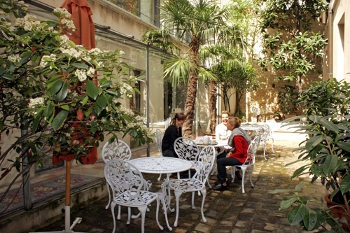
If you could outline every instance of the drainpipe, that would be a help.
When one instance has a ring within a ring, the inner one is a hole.
[[[149,128],[149,112],[150,108],[149,101],[150,103],[149,96],[149,46],[147,43],[146,48],[146,122],[148,130]],[[150,145],[147,141],[147,157],[150,157]]]
[[[328,24],[327,22],[328,28],[328,77],[329,79],[333,78],[333,8],[335,0],[331,0],[328,10]]]

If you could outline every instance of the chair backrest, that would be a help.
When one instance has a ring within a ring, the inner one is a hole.
[[[212,146],[206,146],[208,147],[203,147],[198,156],[194,164],[195,169],[196,173],[193,178],[194,178],[201,180],[205,185],[205,183],[208,178],[213,166],[215,162],[216,155],[216,151],[214,147]]]
[[[250,165],[255,163],[255,156],[261,140],[261,135],[257,135],[251,142],[249,145],[247,153],[248,155],[243,165]]]
[[[268,124],[264,124],[262,125],[261,126],[262,130],[260,139],[260,143],[263,145],[265,144],[267,139],[271,136],[272,132]]]
[[[105,163],[106,163],[111,160],[115,159],[130,160],[132,153],[130,147],[124,141],[120,140],[116,140],[111,143],[108,143],[108,142],[103,146],[102,153],[102,158]]]
[[[200,151],[200,149],[196,143],[192,140],[186,137],[180,137],[176,139],[174,143],[174,150],[178,157],[184,159],[191,161],[195,161]]]
[[[162,153],[162,141],[164,136],[164,132],[158,129],[156,129],[156,145],[159,152]]]
[[[140,195],[141,190],[145,189],[146,182],[143,177],[141,172],[137,168],[127,161],[120,159],[115,159],[108,161],[105,165],[104,170],[104,174],[107,181],[113,191],[113,196],[116,201],[126,202],[122,198],[128,198],[127,202],[139,203],[142,199]],[[117,195],[120,193],[126,193],[129,195]]]

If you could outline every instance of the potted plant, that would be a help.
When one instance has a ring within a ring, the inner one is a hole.
[[[131,110],[122,107],[122,98],[131,98],[137,89],[133,88],[133,84],[138,81],[137,77],[128,76],[129,70],[134,69],[120,60],[121,51],[102,51],[98,48],[87,50],[83,46],[74,44],[64,33],[70,30],[74,30],[74,25],[67,10],[59,8],[54,10],[53,14],[57,16],[57,20],[39,21],[29,14],[25,14],[27,6],[21,1],[9,0],[0,0],[0,44],[1,48],[0,55],[0,107],[2,111],[0,118],[0,129],[3,137],[17,131],[23,132],[13,143],[3,150],[0,157],[0,165],[2,171],[0,181],[14,170],[18,170],[18,174],[13,174],[14,179],[12,183],[27,169],[36,163],[40,163],[41,154],[39,148],[46,146],[53,150],[56,155],[70,156],[67,160],[75,159],[79,162],[84,163],[88,160],[87,155],[103,141],[106,134],[111,134],[110,141],[122,136],[129,134],[135,139],[137,145],[153,142],[151,132],[147,129],[144,119],[136,115]],[[29,151],[31,155],[28,160],[24,159]],[[0,196],[0,201],[5,197],[6,192]]]
[[[297,177],[303,174],[308,174],[311,178],[311,183],[319,181],[323,184],[327,194],[325,198],[330,200],[334,203],[329,203],[325,206],[312,196],[308,196],[302,193],[302,187],[306,184],[301,184],[297,185],[295,190],[276,190],[275,192],[285,192],[289,193],[288,198],[280,203],[280,209],[292,208],[288,215],[288,220],[292,225],[299,224],[306,230],[311,231],[320,228],[326,229],[331,227],[333,232],[349,232],[350,216],[349,204],[350,196],[350,100],[350,87],[349,83],[334,79],[316,83],[306,90],[302,92],[298,100],[303,107],[305,115],[294,117],[301,120],[296,122],[291,119],[285,121],[289,127],[295,128],[298,132],[303,132],[307,135],[306,140],[302,142],[300,148],[298,148],[301,152],[296,162],[302,161],[307,163],[294,171],[293,178]],[[341,214],[332,212],[342,210]],[[313,205],[312,202],[316,202],[319,205]]]

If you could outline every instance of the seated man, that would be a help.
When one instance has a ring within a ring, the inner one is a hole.
[[[221,116],[221,120],[222,122],[216,126],[215,131],[215,137],[216,141],[220,144],[226,144],[228,139],[230,136],[232,131],[227,128],[227,124],[229,119],[229,115],[228,111],[222,111]],[[222,153],[223,152],[225,148],[228,149],[229,147],[220,147],[218,151],[218,153]]]
[[[213,190],[223,191],[227,189],[228,181],[227,177],[226,166],[230,166],[239,165],[243,164],[246,159],[248,155],[247,153],[248,147],[250,143],[250,138],[243,129],[240,128],[241,122],[240,118],[233,117],[228,120],[227,128],[233,131],[228,141],[228,145],[231,146],[231,150],[225,151],[217,156],[217,162],[218,180],[216,184],[213,188]]]

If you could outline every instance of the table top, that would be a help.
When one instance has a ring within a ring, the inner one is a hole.
[[[188,161],[183,159],[178,158],[166,157],[141,157],[143,158],[138,158],[130,160],[128,161],[133,165],[140,171],[144,173],[150,173],[155,174],[174,173],[189,170],[192,166],[191,162]]]
[[[209,146],[218,147],[222,147],[227,146],[227,140],[223,141],[214,141],[216,142],[211,141],[209,144],[205,144],[202,140],[194,140],[194,141],[196,144],[197,145],[201,147]]]

